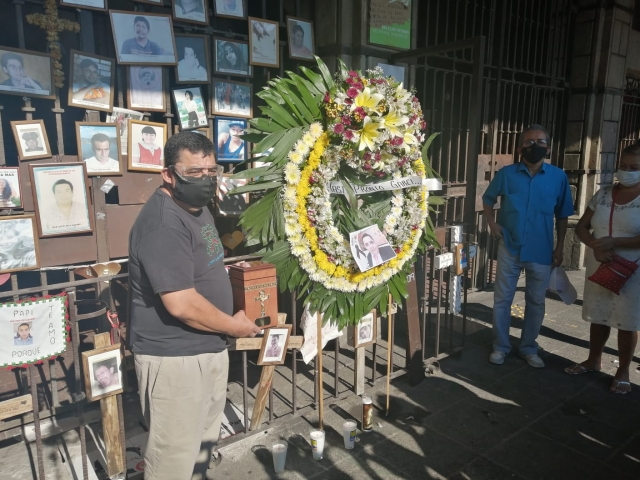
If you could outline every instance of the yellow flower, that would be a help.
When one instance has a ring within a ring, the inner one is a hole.
[[[382,118],[382,122],[387,129],[393,136],[397,136],[402,137],[403,133],[397,128],[408,123],[409,117],[399,114],[396,109],[390,111],[387,115]]]
[[[384,97],[383,95],[375,93],[376,94],[371,94],[371,89],[367,87],[357,95],[351,107],[351,111],[352,111],[359,107],[372,110],[376,108],[378,104]]]
[[[363,123],[363,128],[359,131],[360,137],[359,150],[362,151],[366,147],[371,150],[375,150],[375,140],[379,138],[380,134],[377,130],[382,127],[381,123],[375,122],[370,117],[366,117]]]

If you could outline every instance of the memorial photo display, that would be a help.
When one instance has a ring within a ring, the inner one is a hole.
[[[278,365],[284,363],[286,355],[288,342],[292,327],[291,325],[278,325],[278,326],[267,329],[265,331],[257,364],[262,366],[267,365]]]
[[[39,267],[39,255],[35,219],[33,215],[22,215],[18,216],[0,216],[0,273],[7,273],[25,270],[31,270]]]
[[[249,62],[249,44],[246,42],[221,38],[214,38],[215,72],[223,74],[250,77],[252,74],[252,68]]]
[[[170,16],[143,12],[134,12],[109,10],[118,64],[130,64],[177,65],[176,48],[173,33],[173,24]]]
[[[213,79],[213,93],[211,113],[216,114],[241,117],[246,118],[252,118],[252,85],[247,83],[237,82],[229,80]]]
[[[78,160],[84,162],[89,176],[95,176],[122,175],[121,157],[119,149],[120,145],[119,126],[115,123],[76,122],[76,130],[78,154]]]
[[[209,25],[208,14],[207,0],[172,0],[173,18],[179,21],[204,25]]]
[[[19,168],[17,167],[0,167],[0,210],[5,210],[22,209],[23,207],[21,190]]]
[[[176,69],[176,83],[199,83],[208,84],[210,79],[209,69],[211,64],[209,56],[209,37],[202,35],[185,35],[176,35],[176,47],[179,60]]]
[[[216,157],[219,162],[241,162],[247,158],[247,150],[246,141],[241,138],[247,128],[248,123],[247,120],[221,117],[214,118],[214,142],[216,149]]]
[[[246,9],[246,0],[214,0],[214,10],[215,14],[219,17],[240,18],[247,18]]]
[[[70,106],[92,110],[112,111],[114,100],[115,60],[95,55],[86,55],[82,52],[70,50],[70,76],[68,98],[68,102]]]
[[[85,387],[85,390],[89,401],[99,400],[108,396],[115,395],[123,392],[122,371],[122,361],[120,347],[120,343],[103,348],[82,352],[82,357]]]
[[[259,18],[249,17],[249,40],[250,62],[253,65],[257,65],[278,68],[280,63],[279,56],[279,27],[278,22],[271,21]]]
[[[200,87],[198,86],[173,89],[172,94],[178,115],[178,119],[181,130],[185,130],[203,127],[208,125],[208,121],[205,106]]]
[[[0,94],[4,94],[55,99],[55,90],[53,80],[53,67],[52,58],[47,54],[39,52],[0,46]]]
[[[19,160],[32,160],[44,158],[48,158],[52,156],[50,147],[43,120],[27,120],[23,121],[10,121],[17,147]]]
[[[164,80],[162,68],[158,66],[131,66],[127,68],[128,76],[127,102],[130,109],[153,112],[166,112],[165,96],[163,85]]]
[[[156,123],[134,120],[129,120],[128,125],[128,169],[135,171],[160,172],[164,167],[164,146],[167,140],[167,124]]]
[[[313,61],[315,49],[313,27],[312,22],[295,17],[287,16],[287,27],[289,51],[289,57],[296,59]]]

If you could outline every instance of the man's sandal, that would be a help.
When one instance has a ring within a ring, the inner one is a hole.
[[[631,385],[629,381],[622,381],[614,379],[610,388],[611,393],[619,394],[623,395],[631,392]]]
[[[583,366],[585,365],[579,364],[574,364],[573,366],[564,368],[565,373],[572,375],[578,375],[591,372],[596,372],[601,370],[597,369],[594,369]]]

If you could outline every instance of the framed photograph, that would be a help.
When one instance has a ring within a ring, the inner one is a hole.
[[[187,130],[207,126],[208,122],[204,101],[202,97],[201,88],[198,86],[194,86],[171,90],[178,115],[178,119],[181,130]]]
[[[375,224],[354,232],[350,232],[350,245],[352,254],[360,270],[364,272],[389,261],[396,257],[396,253],[389,243],[384,233],[380,231],[379,226]]]
[[[23,121],[10,121],[17,147],[19,160],[31,160],[44,158],[48,158],[52,156],[50,147],[43,120],[27,120]]]
[[[37,269],[39,266],[39,255],[35,219],[33,215],[20,215],[18,216],[0,216],[0,241],[2,245],[0,249],[0,273],[7,273],[25,270]]]
[[[118,126],[118,131],[120,139],[120,155],[127,155],[128,147],[128,123],[129,119],[139,120],[143,120],[144,116],[142,113],[131,110],[115,107],[114,107],[112,113],[106,115],[106,123],[116,123]]]
[[[376,342],[377,334],[377,326],[376,311],[372,309],[367,315],[363,316],[357,325],[348,328],[353,329],[353,346],[356,348],[372,344]],[[348,337],[352,335],[348,335]]]
[[[210,61],[208,36],[202,35],[192,35],[182,34],[176,36],[175,40],[179,61],[176,70],[176,83],[180,84],[183,83],[199,83],[208,84],[210,80],[210,75],[209,70],[211,62]]]
[[[249,23],[249,40],[250,64],[276,68],[280,66],[279,55],[279,26],[278,22],[252,17],[248,17]]]
[[[65,6],[75,8],[96,10],[103,11],[107,11],[107,0],[60,0],[61,6]]]
[[[121,157],[119,150],[120,143],[119,130],[119,126],[115,123],[76,122],[77,148],[79,161],[85,162],[88,176],[99,176],[122,175]]]
[[[39,52],[0,46],[0,93],[23,96],[55,99],[55,89],[53,81],[53,65],[52,58],[47,54]]]
[[[115,60],[95,55],[85,55],[82,51],[70,50],[70,76],[73,81],[69,81],[68,105],[75,107],[109,112],[113,109],[114,97]]]
[[[249,62],[249,43],[236,40],[230,40],[223,38],[218,38],[214,37],[215,61],[215,66],[214,71],[217,73],[239,76],[252,77],[252,68]]]
[[[207,127],[203,127],[190,130],[192,132],[197,133],[206,137],[210,140],[212,141],[212,137],[211,130],[207,125]],[[180,128],[178,125],[174,125],[174,129],[173,133],[176,134],[180,133]]]
[[[162,6],[164,2],[163,0],[133,0],[134,2],[141,3],[149,4],[153,5]]]
[[[89,401],[94,401],[123,392],[122,373],[122,360],[120,348],[120,343],[102,348],[82,352],[82,361],[85,387],[85,391]]]
[[[248,120],[220,117],[214,118],[214,143],[216,147],[216,158],[218,162],[233,162],[238,163],[247,159],[247,148],[246,141],[240,137],[248,127]]]
[[[208,25],[209,21],[207,3],[205,0],[172,0],[172,4],[173,18],[180,21],[204,25]]]
[[[31,180],[34,191],[35,210],[40,238],[91,232],[93,229],[93,219],[90,213],[87,175],[85,163],[77,163],[33,164],[29,165]]]
[[[165,124],[134,120],[129,120],[128,125],[128,169],[134,171],[159,172],[164,168],[164,146],[167,140],[167,125]]]
[[[276,365],[283,364],[286,356],[288,342],[292,327],[292,325],[278,325],[278,326],[266,329],[261,346],[257,364],[262,366],[267,365]]]
[[[133,12],[109,10],[118,63],[125,64],[173,65],[177,64],[176,50],[171,16],[144,12]]]
[[[219,179],[217,186],[217,192],[216,211],[219,216],[240,216],[247,208],[250,202],[249,193],[237,195],[228,195],[228,192],[237,187],[248,184],[248,179],[232,178],[233,174],[224,174]]]
[[[213,91],[211,113],[237,117],[252,118],[252,107],[251,105],[253,92],[251,84],[213,78]]]
[[[13,210],[22,209],[23,205],[21,193],[21,189],[19,167],[0,167],[0,210]]]
[[[314,61],[315,49],[313,23],[310,21],[295,17],[287,16],[287,27],[289,51],[289,57],[296,59]]]
[[[235,18],[247,18],[246,0],[214,0],[214,9],[215,15],[220,17]]]
[[[163,72],[162,67],[154,66],[130,66],[127,68],[128,78],[127,104],[130,109],[137,109],[150,112],[166,112],[166,107],[163,82],[164,84]]]

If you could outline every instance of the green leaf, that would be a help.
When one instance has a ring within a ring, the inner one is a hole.
[[[287,130],[283,130],[276,132],[272,133],[265,137],[252,149],[252,153],[256,154],[263,153],[270,148],[277,144],[287,132]]]
[[[266,136],[264,133],[246,133],[242,135],[241,134],[240,138],[250,143],[252,143],[257,144],[263,140]],[[255,151],[255,146],[254,149]]]
[[[326,65],[320,58],[321,57],[313,56],[316,60],[318,67],[323,79],[326,86],[329,91],[334,87],[334,81],[332,76]]]
[[[291,109],[295,111],[300,119],[305,121],[308,125],[317,119],[312,115],[310,111],[305,105],[303,100],[296,94],[295,89],[295,84],[291,81],[292,85],[287,89],[283,84],[278,87],[280,89],[284,99],[290,107]]]
[[[271,166],[262,166],[262,167],[245,170],[237,173],[233,174],[232,178],[236,179],[253,178],[261,177],[269,172]]]
[[[431,144],[436,137],[441,133],[439,132],[434,132],[436,133],[431,134],[425,142],[422,148],[421,154],[423,159],[427,157],[427,152],[431,145]]]
[[[441,196],[429,195],[428,199],[428,203],[431,205],[436,206],[443,205],[447,202],[445,198]]]
[[[318,92],[323,94],[329,90],[323,80],[321,76],[312,71],[306,67],[300,67],[300,69],[305,76],[310,80]]]
[[[298,127],[300,124],[298,120],[292,116],[293,115],[289,112],[282,106],[269,99],[265,99],[265,101],[271,108],[271,117],[279,123],[283,125],[287,125],[290,127]]]
[[[321,114],[319,105],[321,101],[321,96],[314,96],[310,91],[305,83],[305,80],[300,77],[296,75],[295,76],[291,75],[293,80],[295,83],[305,105],[309,110],[312,117],[315,119],[319,120]]]
[[[264,118],[255,118],[248,121],[257,129],[267,132],[278,132],[286,129],[287,128],[279,124],[273,120]]]
[[[260,182],[252,183],[245,185],[237,187],[232,190],[227,194],[231,195],[235,195],[252,191],[267,190],[278,187],[282,186],[282,181],[271,181],[269,182]]]
[[[336,296],[338,308],[341,315],[344,315],[347,310],[346,300],[344,294],[341,292],[335,292],[334,295]]]

